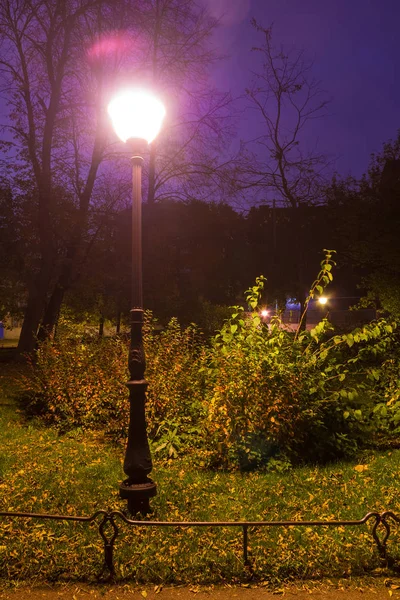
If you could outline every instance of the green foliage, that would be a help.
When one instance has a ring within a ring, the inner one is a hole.
[[[126,364],[122,359],[126,352],[126,344],[119,338],[100,339],[96,336],[90,336],[86,328],[77,325],[64,318],[59,323],[56,339],[43,342],[39,347],[31,365],[31,372],[24,377],[25,389],[23,400],[29,412],[41,415],[47,423],[56,425],[60,430],[68,430],[77,427],[88,429],[101,429],[108,433],[116,434],[124,431],[128,415],[128,411],[126,399],[127,393],[124,383],[127,379]]]
[[[379,385],[380,397],[381,401],[376,404],[374,408],[374,413],[377,420],[378,431],[385,434],[390,439],[393,437],[396,441],[400,432],[400,374],[398,354],[392,356],[383,362],[381,372],[375,372],[374,375]]]
[[[183,329],[174,317],[160,334],[156,332],[155,322],[149,315],[144,332],[144,340],[147,366],[146,375],[149,382],[146,405],[149,437],[156,441],[154,448],[155,452],[169,458],[177,456],[179,450],[190,450],[198,445],[200,432],[199,426],[204,410],[203,394],[204,386],[198,373],[204,356],[204,348],[201,335],[195,324]]]
[[[350,270],[347,290],[354,282],[364,295],[362,306],[373,306],[396,319],[400,318],[399,288],[400,284],[399,270],[400,256],[399,232],[400,224],[400,188],[399,184],[400,154],[400,130],[395,138],[383,144],[381,152],[372,156],[368,171],[359,182],[350,179],[339,182],[335,181],[328,191],[329,212],[336,224],[335,229],[335,248],[342,248],[347,260],[347,265]]]
[[[264,285],[264,278],[258,278],[254,287],[247,291],[247,302],[253,311],[248,315],[239,307],[235,307],[234,312],[215,339],[208,356],[207,378],[211,387],[208,391],[207,431],[211,441],[208,457],[211,465],[247,469],[257,467],[276,454],[282,455],[294,462],[304,461],[317,462],[353,455],[361,439],[373,431],[374,421],[370,418],[380,394],[376,382],[388,351],[394,344],[395,323],[390,323],[382,319],[344,335],[334,335],[330,323],[325,319],[310,331],[301,331],[301,323],[295,336],[284,328],[279,318],[275,317],[268,328],[259,318],[257,303]],[[331,280],[332,252],[327,251],[319,274],[311,289],[308,302],[316,292],[320,294]]]
[[[336,265],[332,258],[332,257],[335,252],[334,250],[325,250],[325,257],[321,264],[321,268],[316,279],[311,286],[309,294],[306,298],[304,310],[300,318],[298,328],[296,334],[296,339],[303,328],[303,325],[310,300],[314,299],[317,294],[321,296],[324,290],[333,279],[332,271],[332,267]]]
[[[90,334],[90,328],[79,326],[64,317],[59,324],[56,339],[47,341],[41,344],[31,365],[30,373],[24,377],[25,392],[22,397],[25,407],[31,413],[40,414],[47,424],[53,424],[63,431],[78,427],[85,429],[100,429],[115,440],[127,435],[129,409],[128,392],[125,383],[128,379],[128,341],[120,337],[102,338]],[[199,381],[199,362],[204,351],[201,342],[201,336],[194,324],[183,330],[174,318],[160,334],[151,313],[147,313],[143,334],[147,364],[146,376],[150,382],[147,397],[147,416],[149,436],[154,442],[155,451],[164,457],[175,457],[182,445],[178,440],[182,438],[191,442],[185,445],[194,448],[199,432],[196,426],[204,409],[202,401],[202,387]]]
[[[195,312],[196,323],[207,339],[215,335],[222,327],[226,319],[230,318],[231,312],[231,307],[226,305],[216,305],[206,300],[199,300]]]
[[[397,262],[391,266],[396,273],[389,273],[383,269],[364,278],[363,283],[368,290],[364,297],[360,300],[360,305],[366,307],[372,306],[381,311],[391,315],[394,319],[400,320],[400,297],[399,293],[400,285],[400,278],[398,274]]]
[[[353,455],[358,446],[377,431],[396,434],[400,421],[400,401],[398,395],[400,353],[396,349],[396,323],[381,319],[344,334],[336,334],[326,318],[309,331],[303,330],[300,324],[296,333],[286,329],[278,317],[273,317],[268,325],[260,318],[259,303],[266,279],[260,276],[246,294],[247,311],[241,306],[235,306],[231,316],[207,346],[196,325],[182,328],[175,318],[160,332],[152,315],[148,314],[144,329],[144,343],[147,361],[146,376],[149,382],[146,409],[150,442],[156,458],[170,460],[189,453],[200,467],[250,470],[264,465],[271,470],[286,470],[290,464],[305,462],[323,462]],[[46,342],[40,346],[30,376],[25,378],[28,395],[28,407],[62,430],[74,428],[97,429],[118,440],[126,435],[128,420],[128,394],[124,384],[127,379],[127,342],[119,338],[89,338],[87,332],[65,322],[59,327],[56,340]],[[333,252],[327,250],[318,275],[311,288],[306,304],[332,281]]]

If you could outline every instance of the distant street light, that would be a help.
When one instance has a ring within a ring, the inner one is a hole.
[[[321,296],[318,300],[318,302],[322,305],[326,305],[328,300],[327,297]]]
[[[159,133],[165,113],[165,109],[161,102],[149,93],[138,90],[128,90],[113,98],[108,107],[108,112],[112,120],[115,131],[122,141],[128,143],[133,154],[131,159],[133,191],[132,198],[132,292],[131,329],[129,359],[130,380],[127,384],[129,391],[130,410],[128,438],[124,462],[124,471],[128,478],[120,486],[120,496],[128,501],[128,510],[133,516],[137,513],[146,514],[150,511],[149,499],[157,494],[157,486],[148,476],[152,469],[152,463],[146,430],[145,407],[146,391],[148,383],[144,377],[146,365],[142,334],[143,320],[142,269],[142,197],[141,190],[142,154],[148,145]]]

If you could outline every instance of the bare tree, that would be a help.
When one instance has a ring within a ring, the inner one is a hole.
[[[255,110],[260,119],[260,134],[254,139],[243,142],[240,154],[236,162],[236,175],[240,189],[253,188],[265,196],[275,199],[277,203],[296,208],[302,204],[310,204],[321,199],[321,185],[324,180],[323,171],[327,164],[327,157],[315,151],[303,149],[308,144],[305,138],[307,125],[313,120],[326,115],[328,100],[318,81],[312,78],[312,64],[305,60],[303,51],[287,53],[283,48],[276,49],[272,41],[272,28],[264,29],[254,19],[252,23],[257,32],[263,36],[264,44],[251,50],[262,57],[262,71],[254,74],[252,85],[246,91],[250,109]]]
[[[0,62],[2,89],[8,100],[10,125],[16,148],[16,166],[33,179],[35,190],[35,211],[31,225],[37,233],[37,257],[30,270],[27,305],[19,345],[20,352],[33,350],[36,334],[60,267],[59,221],[60,197],[69,197],[70,218],[74,221],[71,236],[61,258],[63,266],[74,261],[86,225],[89,205],[106,140],[101,95],[92,88],[93,98],[91,104],[86,103],[80,84],[86,62],[84,58],[85,47],[80,44],[82,33],[88,22],[96,20],[99,10],[107,6],[103,0],[80,0],[75,2],[20,0],[0,0],[0,39],[2,58]],[[85,126],[74,136],[77,114],[86,110]],[[81,150],[79,157],[77,151],[79,146]]]
[[[261,57],[261,71],[253,74],[253,82],[246,92],[250,110],[255,111],[259,119],[260,134],[255,138],[242,143],[241,149],[234,162],[234,187],[248,197],[250,189],[253,204],[256,197],[264,203],[271,202],[273,208],[288,207],[296,211],[321,201],[323,197],[324,171],[327,165],[327,157],[315,151],[307,150],[307,126],[310,122],[327,114],[328,100],[319,83],[312,78],[312,64],[306,61],[303,51],[285,52],[283,48],[276,48],[272,41],[272,28],[264,29],[254,19],[252,23],[255,29],[263,38],[263,44],[251,50]],[[303,277],[304,265],[302,248],[306,242],[302,237],[301,227],[296,228],[296,239],[290,240],[294,248],[293,259],[297,263],[298,281],[297,297],[303,304],[307,291],[307,283]],[[291,213],[294,219],[296,213]]]
[[[108,137],[110,130],[106,113],[107,101],[116,87],[124,83],[151,84],[159,90],[172,108],[164,139],[154,145],[150,155],[148,185],[148,202],[164,196],[187,197],[211,194],[213,165],[218,146],[223,145],[227,128],[229,96],[206,94],[207,66],[216,58],[207,45],[215,23],[193,0],[117,0],[0,0],[0,85],[9,107],[9,128],[14,138],[14,187],[32,180],[30,195],[32,199],[31,223],[33,243],[32,250],[25,258],[25,271],[29,273],[27,306],[19,344],[20,352],[33,350],[40,323],[42,337],[51,331],[66,290],[73,284],[91,245],[91,210],[103,202],[107,211],[110,203],[100,191],[116,181],[118,156]],[[209,174],[207,186],[199,179],[205,173]],[[113,160],[113,167],[107,169],[106,160]]]
[[[198,91],[195,98],[189,97],[184,107],[182,98],[181,103],[183,110],[182,118],[171,123],[154,149],[152,155],[157,166],[153,173],[149,170],[149,189],[148,202],[165,199],[185,200],[193,199],[217,201],[222,198],[220,187],[220,176],[219,167],[224,150],[232,135],[232,102],[230,94],[219,93],[215,91],[211,94]]]
[[[149,161],[147,200],[149,204],[164,198],[184,199],[199,198],[203,199],[210,198],[214,200],[218,184],[218,156],[226,147],[232,136],[232,101],[229,93],[224,93],[211,88],[208,75],[210,66],[221,58],[212,49],[210,38],[218,24],[199,4],[192,0],[150,0],[144,4],[142,19],[146,52],[141,59],[141,67],[152,86],[159,90],[168,103],[169,113],[162,137],[151,145]]]

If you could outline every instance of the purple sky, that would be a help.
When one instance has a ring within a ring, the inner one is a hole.
[[[253,16],[264,28],[274,24],[273,40],[276,45],[306,51],[306,56],[314,62],[313,74],[332,101],[329,107],[330,116],[312,123],[307,131],[309,146],[335,159],[331,170],[336,170],[343,176],[351,174],[359,178],[367,169],[371,153],[381,151],[383,142],[395,137],[400,125],[400,0],[201,0],[215,16],[220,17],[222,24],[214,38],[214,42],[227,57],[213,72],[214,83],[222,90],[231,89],[234,95],[242,94],[250,82],[250,71],[256,67],[251,47],[262,43],[249,22]],[[249,113],[242,121],[238,131],[238,139],[249,139],[260,132]]]
[[[218,16],[224,13],[223,26],[219,31],[217,41],[222,51],[230,56],[214,73],[215,82],[220,89],[232,89],[235,95],[241,93],[249,82],[249,74],[254,56],[249,49],[260,42],[249,22],[251,17],[255,17],[261,26],[268,27],[274,22],[273,39],[275,44],[306,50],[306,56],[314,61],[313,74],[332,99],[329,109],[330,116],[314,123],[308,134],[310,145],[336,159],[335,168],[342,175],[352,174],[357,177],[366,171],[371,152],[380,152],[383,142],[395,137],[400,125],[400,0],[203,0]],[[247,137],[243,126],[238,133],[243,138]]]

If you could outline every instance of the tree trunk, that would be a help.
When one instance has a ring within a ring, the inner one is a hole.
[[[118,311],[117,315],[116,330],[116,334],[118,335],[120,334],[121,324],[121,311]]]
[[[45,303],[44,293],[38,294],[34,292],[29,294],[27,306],[25,312],[24,319],[18,345],[18,353],[20,354],[33,352],[36,344],[36,338],[38,329]]]
[[[300,304],[300,305],[299,320],[303,314],[305,309],[305,304],[306,296],[302,291],[299,295],[298,300]],[[300,321],[299,326],[299,331],[303,331],[306,329],[307,321],[307,315],[305,312],[303,319]]]
[[[104,335],[104,320],[105,320],[103,315],[100,316],[99,325],[99,336],[101,339]]]
[[[38,328],[45,309],[50,281],[50,274],[51,268],[48,260],[44,265],[42,261],[41,269],[35,280],[30,287],[24,318],[18,345],[18,354],[30,353],[34,350],[36,345]]]
[[[53,334],[60,312],[65,292],[65,287],[60,284],[58,281],[47,304],[42,322],[39,329],[38,336],[38,341],[43,341],[48,338]]]

